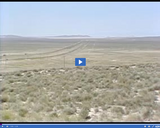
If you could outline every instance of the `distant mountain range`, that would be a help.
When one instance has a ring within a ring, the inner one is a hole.
[[[137,41],[135,40],[140,41],[154,41],[152,40],[156,41],[160,41],[160,36],[146,36],[142,37],[106,37],[106,39],[116,40],[120,39],[118,40],[131,40],[129,41],[133,40],[131,41]]]
[[[61,35],[59,36],[52,36],[55,37],[91,37],[88,35]]]
[[[91,36],[85,35],[66,35],[54,36],[50,36],[36,37],[26,37],[14,35],[0,35],[0,38],[83,38],[87,37],[87,38]]]
[[[24,38],[22,36],[12,35],[0,35],[0,38]]]
[[[54,39],[70,39],[74,38],[72,39],[81,38],[95,38],[88,35],[68,35],[52,36],[47,36],[37,37],[39,36],[35,37],[27,37],[15,35],[0,35],[0,38],[2,39],[9,40],[7,39],[12,40],[10,39],[14,40],[21,39],[19,40],[23,39],[21,40],[25,39],[34,40],[41,39],[39,40],[45,39],[49,39],[47,40]],[[138,39],[143,40],[160,40],[160,36],[146,36],[142,37],[104,37],[104,39],[108,39],[115,40],[120,39],[124,40],[122,39],[128,40],[126,39],[133,40],[140,40]]]

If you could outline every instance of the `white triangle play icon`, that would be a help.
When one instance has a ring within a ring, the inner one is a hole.
[[[83,63],[81,62],[83,61],[79,60],[79,64]]]

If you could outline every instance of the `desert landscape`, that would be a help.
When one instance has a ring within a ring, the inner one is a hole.
[[[35,121],[46,122],[70,121],[101,122],[144,122],[148,121],[153,122],[160,121],[160,37],[124,37],[92,38],[88,36],[79,38],[70,36],[69,37],[43,38],[11,36],[1,37],[0,78],[1,104],[0,117],[2,122],[11,121],[15,122],[18,121],[31,122]],[[75,67],[75,58],[86,58],[86,67]]]

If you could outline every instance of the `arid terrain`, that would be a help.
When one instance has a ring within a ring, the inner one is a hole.
[[[116,122],[137,121],[141,122],[150,121],[160,121],[160,37],[134,37],[130,38],[90,38],[68,39],[43,39],[27,38],[1,39],[1,63],[0,67],[1,71],[0,75],[1,107],[0,113],[1,117],[0,121],[49,121],[95,121]],[[79,57],[86,58],[86,67],[75,67],[75,58],[81,58]]]

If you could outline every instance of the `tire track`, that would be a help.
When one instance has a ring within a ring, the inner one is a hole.
[[[66,55],[75,51],[79,49],[85,45],[81,42],[83,41],[79,41],[79,42],[71,46],[68,46],[64,48],[54,51],[55,52],[57,52],[62,51],[69,48],[71,49],[73,47],[77,47],[73,49],[66,52],[54,55],[47,56],[33,57],[27,57],[27,59],[32,59],[30,60],[36,59],[40,59],[54,57],[63,56],[61,55]],[[17,58],[13,59],[9,59],[10,61],[17,60],[26,60],[26,58]],[[38,55],[40,55],[39,53]]]
[[[83,50],[88,46],[90,42],[86,41],[84,41],[83,40],[83,45],[82,48],[77,50],[76,52],[77,53],[73,52],[72,51],[72,55],[74,53],[76,54],[74,54],[74,55],[81,52]],[[86,43],[84,43],[84,42],[88,42]]]
[[[66,49],[71,48],[80,44],[82,41],[80,41],[78,42],[68,46],[66,46],[57,50],[52,51],[43,53],[37,53],[39,54],[35,53],[37,54],[31,54],[34,55],[39,55],[43,54],[41,55],[48,54],[49,54],[61,51]]]

